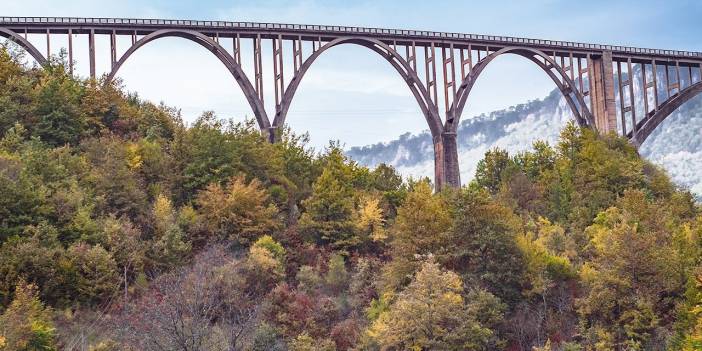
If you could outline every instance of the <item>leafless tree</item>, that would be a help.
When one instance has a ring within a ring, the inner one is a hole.
[[[219,246],[205,250],[197,256],[191,266],[163,274],[152,283],[149,291],[128,307],[118,323],[122,341],[136,349],[160,351],[171,350],[191,351],[208,350],[241,350],[242,339],[255,319],[258,302],[243,289],[242,277],[238,275],[239,262]]]

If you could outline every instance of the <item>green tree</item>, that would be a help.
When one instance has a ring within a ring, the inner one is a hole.
[[[176,183],[176,189],[179,193],[178,197],[179,203],[185,203],[192,199],[198,192],[213,183],[221,184],[242,173],[247,175],[247,180],[255,178],[267,185],[278,180],[281,176],[284,165],[281,159],[278,147],[268,142],[261,134],[254,121],[248,120],[243,123],[236,124],[230,121],[228,125],[219,119],[211,112],[205,112],[195,123],[192,127],[177,133],[172,145],[176,166],[183,170]]]
[[[492,199],[485,190],[468,187],[453,198],[453,222],[450,237],[444,243],[447,248],[447,254],[436,256],[447,268],[460,273],[467,284],[481,287],[494,294],[506,303],[512,305],[518,300],[523,282],[524,261],[516,243],[516,237],[521,229],[521,222],[511,209]]]
[[[45,73],[35,88],[37,98],[35,112],[38,119],[32,130],[34,135],[39,137],[43,141],[54,146],[68,144],[76,145],[85,131],[85,117],[81,114],[80,101],[85,89],[80,82],[72,78],[66,71],[65,62],[53,61],[43,69]]]
[[[394,224],[390,229],[390,252],[393,259],[383,269],[383,285],[385,291],[393,291],[406,285],[409,279],[416,271],[421,262],[416,258],[423,255],[431,254],[442,256],[446,254],[450,238],[451,216],[448,203],[442,195],[433,195],[429,182],[418,182],[414,187],[412,191],[408,193],[405,201],[398,210],[398,214]]]
[[[40,184],[36,184],[35,179],[32,175],[26,173],[18,156],[10,155],[3,155],[0,151],[0,192],[3,196],[0,196],[0,242],[5,242],[8,238],[20,234],[25,226],[37,223],[49,215],[50,209],[47,205],[48,190]]]
[[[300,220],[300,230],[313,240],[323,244],[331,244],[333,248],[346,250],[355,248],[362,244],[362,240],[356,234],[353,218],[354,210],[354,189],[352,185],[353,171],[351,167],[346,164],[346,158],[339,148],[332,147],[325,156],[323,169],[321,174],[314,182],[312,195],[304,203],[305,211]]]
[[[73,286],[71,284],[70,262],[66,256],[65,252],[56,239],[56,229],[49,226],[41,226],[37,227],[28,227],[25,233],[28,237],[24,238],[15,238],[4,243],[0,249],[0,274],[3,278],[0,282],[0,298],[3,306],[7,306],[12,298],[12,292],[17,282],[24,277],[29,283],[37,284],[42,300],[52,305],[65,305],[72,301]]]
[[[329,257],[328,269],[326,274],[324,278],[326,284],[329,290],[337,294],[345,290],[348,285],[349,274],[346,267],[343,255],[336,254]]]
[[[90,175],[83,179],[83,184],[94,191],[97,215],[105,215],[126,216],[136,223],[143,223],[147,218],[149,207],[143,179],[130,166],[130,156],[127,143],[116,137],[102,137],[104,138],[86,140],[80,145],[91,167]]]
[[[478,162],[475,177],[475,181],[479,186],[483,187],[494,194],[499,190],[501,182],[505,176],[505,173],[512,164],[512,162],[506,150],[495,148],[486,152],[484,158]]]
[[[0,44],[0,135],[4,134],[7,130],[18,124],[27,128],[34,118],[33,107],[36,100],[36,92],[34,88],[41,73],[37,70],[30,70],[23,64],[24,56],[20,48],[16,52],[13,47],[4,44]]]
[[[75,272],[76,276],[74,284],[75,294],[71,297],[78,301],[82,301],[91,304],[99,303],[108,300],[111,296],[119,287],[119,275],[116,264],[110,253],[100,246],[91,246],[87,244],[77,244],[72,246],[67,250],[67,254],[71,261],[72,267]]]

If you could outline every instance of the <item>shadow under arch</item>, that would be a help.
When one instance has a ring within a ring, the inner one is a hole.
[[[633,131],[631,131],[626,135],[635,146],[640,147],[651,134],[664,120],[685,103],[699,95],[702,94],[702,81],[700,81],[684,89],[684,90],[673,97],[665,101],[650,117],[645,119],[638,123],[637,128]]]
[[[43,66],[47,64],[48,62],[47,58],[39,52],[39,50],[26,39],[17,33],[11,30],[4,28],[0,28],[0,36],[4,37],[19,45],[24,49],[36,60],[39,65]]]
[[[199,32],[185,29],[162,29],[154,32],[143,37],[132,45],[120,58],[114,65],[106,79],[110,82],[114,78],[120,68],[135,51],[154,40],[166,37],[178,37],[190,40],[204,47],[214,54],[225,66],[230,72],[237,82],[242,90],[255,116],[260,129],[265,133],[270,133],[271,126],[262,101],[258,97],[257,93],[250,81],[244,73],[240,65],[236,63],[235,59],[220,45],[211,38]]]
[[[307,58],[292,78],[285,90],[280,106],[277,110],[273,123],[274,128],[283,126],[293,98],[302,79],[310,67],[321,54],[333,47],[345,44],[355,44],[369,49],[378,54],[389,62],[401,76],[407,84],[418,103],[434,138],[440,137],[443,130],[442,122],[439,116],[437,106],[432,102],[426,89],[422,84],[418,76],[411,68],[408,62],[389,46],[381,41],[373,39],[343,37],[331,41],[324,45]]]
[[[595,129],[595,123],[594,118],[584,100],[582,93],[575,88],[576,86],[567,74],[552,58],[543,52],[535,49],[520,47],[506,47],[487,56],[477,63],[463,81],[460,86],[455,99],[447,115],[446,124],[444,128],[446,132],[456,133],[459,121],[469,95],[476,81],[485,68],[496,58],[504,54],[515,54],[526,58],[534,63],[548,74],[563,95],[571,109],[578,123],[582,126],[589,126]],[[556,69],[556,74],[551,70]],[[540,61],[544,59],[546,63]],[[575,99],[570,95],[574,95]]]

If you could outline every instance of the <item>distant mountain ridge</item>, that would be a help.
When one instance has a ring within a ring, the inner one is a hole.
[[[458,128],[459,158],[462,182],[466,183],[473,178],[477,162],[481,159],[486,151],[495,147],[503,148],[512,153],[527,149],[537,140],[545,140],[552,144],[557,140],[560,131],[572,117],[570,109],[558,90],[543,99],[533,101],[490,113],[463,119]],[[702,197],[702,95],[685,104],[658,127],[641,147],[640,155],[665,168],[677,184],[694,192],[698,197]],[[433,149],[431,137],[428,131],[417,134],[407,133],[390,142],[350,148],[346,153],[352,158],[365,165],[374,166],[380,163],[387,163],[397,168],[403,175],[418,177],[433,177]]]

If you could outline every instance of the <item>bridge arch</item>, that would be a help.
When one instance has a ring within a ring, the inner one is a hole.
[[[134,52],[145,45],[157,39],[168,37],[178,37],[190,40],[204,47],[213,53],[225,66],[230,72],[237,82],[242,90],[256,118],[258,125],[262,132],[266,133],[270,133],[270,122],[267,116],[263,103],[259,98],[255,89],[241,67],[229,53],[220,45],[211,38],[200,32],[184,29],[162,29],[149,34],[136,41],[120,58],[113,66],[111,71],[107,77],[108,81],[113,80],[119,69]]]
[[[48,62],[47,58],[39,52],[39,50],[26,39],[17,33],[9,29],[0,27],[0,36],[4,37],[12,41],[17,44],[23,48],[36,60],[38,64],[43,66],[47,64]]]
[[[475,83],[483,71],[493,60],[502,55],[507,54],[515,54],[526,58],[534,63],[548,74],[563,95],[571,109],[579,125],[595,127],[595,121],[587,105],[584,100],[582,93],[577,90],[574,83],[563,69],[552,58],[542,51],[530,48],[518,47],[506,47],[487,56],[477,63],[460,85],[456,97],[449,110],[446,120],[445,131],[456,133],[461,116],[469,95]],[[555,74],[552,69],[555,69]]]
[[[685,103],[699,95],[702,94],[702,80],[684,89],[681,92],[667,100],[648,118],[642,120],[633,132],[629,132],[627,136],[635,146],[640,147],[650,135],[664,120]]]
[[[388,45],[378,40],[367,38],[343,37],[331,41],[322,46],[304,61],[300,68],[294,75],[288,84],[281,100],[280,106],[277,110],[273,123],[274,128],[283,126],[293,98],[304,76],[314,62],[326,51],[336,46],[347,44],[355,44],[369,49],[386,59],[401,76],[408,86],[413,95],[417,101],[432,134],[435,139],[439,137],[443,131],[442,123],[438,113],[438,108],[431,99],[425,87],[424,87],[416,73],[412,70],[409,64],[404,58]]]

